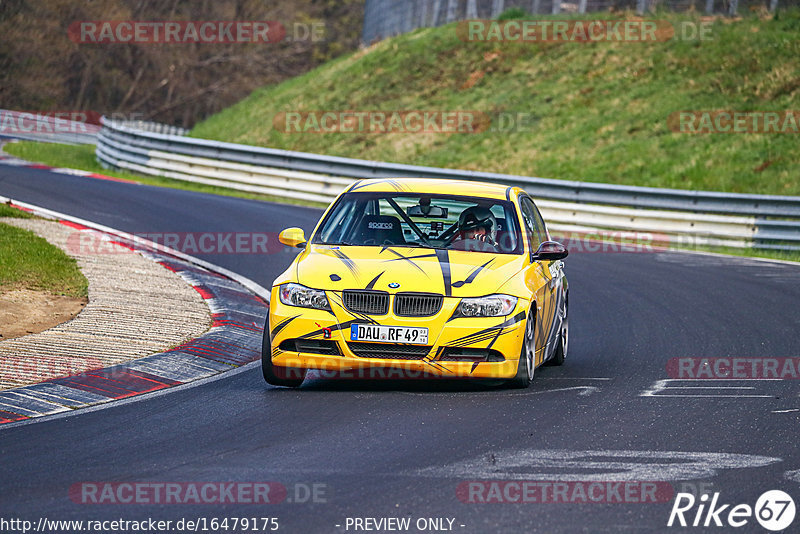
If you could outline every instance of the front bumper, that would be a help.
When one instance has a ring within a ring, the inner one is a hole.
[[[433,317],[402,317],[394,315],[392,311],[383,316],[357,317],[340,307],[333,306],[335,313],[285,305],[278,298],[277,289],[273,288],[269,323],[273,365],[278,367],[322,370],[321,376],[348,378],[457,378],[461,377],[507,379],[515,377],[524,336],[526,313],[528,303],[520,299],[515,310],[509,316],[485,318],[451,318],[460,298],[445,298],[441,311]],[[371,319],[382,325],[417,327],[427,327],[429,332],[427,350],[408,345],[372,344],[371,350],[365,354],[363,347],[356,353],[350,339],[350,326],[354,323],[366,323]],[[387,357],[382,357],[384,352],[400,352]]]

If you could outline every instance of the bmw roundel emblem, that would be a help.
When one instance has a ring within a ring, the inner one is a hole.
[[[390,288],[395,289],[400,287],[400,284],[396,282],[391,282],[393,283],[389,283],[388,286]]]

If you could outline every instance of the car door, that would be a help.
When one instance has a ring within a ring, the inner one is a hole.
[[[533,202],[529,197],[523,196],[520,200],[520,205],[530,252],[529,258],[530,264],[526,279],[535,291],[537,307],[537,318],[535,336],[537,351],[536,364],[541,363],[548,351],[547,344],[550,339],[553,326],[553,310],[554,306],[552,276],[550,270],[550,262],[530,260],[531,256],[538,248],[541,242],[547,240],[547,233],[540,215]]]
[[[549,282],[551,305],[551,326],[549,334],[547,338],[550,352],[554,350],[562,324],[563,318],[559,311],[566,310],[565,302],[566,294],[563,268],[564,264],[562,260],[543,262],[547,267],[550,278]],[[542,239],[550,241],[550,237],[543,219],[535,203],[531,200],[538,227],[543,231]]]

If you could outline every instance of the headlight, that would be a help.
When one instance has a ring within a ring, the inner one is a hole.
[[[283,304],[302,307],[326,310],[330,310],[330,306],[323,290],[312,289],[295,283],[289,283],[280,286],[279,292],[280,300]]]
[[[464,317],[489,317],[504,316],[510,314],[516,306],[518,298],[512,296],[499,294],[475,298],[463,298],[460,303],[457,309],[457,315]]]

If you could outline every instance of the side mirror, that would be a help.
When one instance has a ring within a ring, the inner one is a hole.
[[[287,228],[280,232],[278,238],[281,243],[287,246],[295,248],[304,248],[307,241],[304,235],[304,231],[300,228]]]
[[[537,251],[532,256],[532,261],[551,261],[560,260],[568,256],[568,251],[563,244],[553,241],[546,241],[541,243]]]

